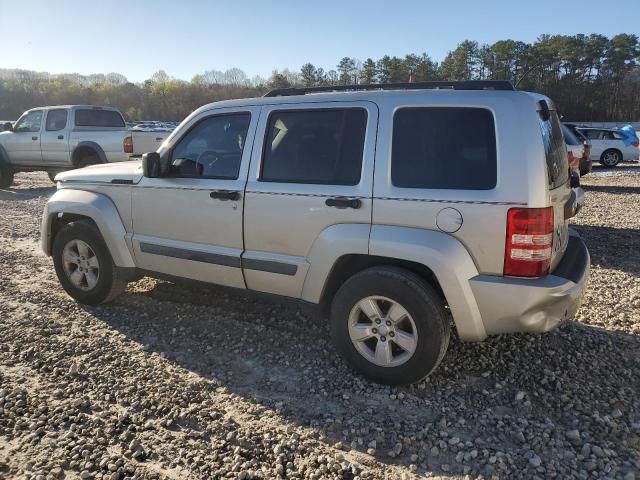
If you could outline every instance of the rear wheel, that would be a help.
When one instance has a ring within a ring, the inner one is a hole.
[[[79,220],[65,225],[57,234],[53,243],[52,254],[56,273],[63,287],[68,294],[81,303],[94,305],[111,301],[124,291],[126,284],[126,280],[121,278],[104,241],[97,227],[90,220]]]
[[[100,160],[98,156],[96,155],[87,155],[83,157],[82,157],[78,163],[76,167],[81,168],[91,165],[99,164]]]
[[[615,167],[622,159],[622,155],[618,150],[612,149],[608,149],[603,152],[600,158],[600,162],[603,166],[610,167]]]
[[[345,282],[335,296],[331,310],[331,324],[332,336],[337,349],[350,365],[365,376],[377,382],[389,384],[407,384],[417,382],[431,373],[441,361],[448,346],[450,334],[450,323],[442,299],[431,286],[418,276],[406,270],[394,267],[374,267],[358,273]]]

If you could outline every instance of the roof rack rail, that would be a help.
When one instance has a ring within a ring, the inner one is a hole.
[[[471,90],[493,90],[514,91],[516,89],[510,81],[502,80],[470,80],[466,81],[432,81],[426,82],[402,83],[361,84],[313,87],[289,88],[280,88],[274,89],[266,93],[263,97],[291,96],[302,95],[310,93],[354,91],[385,90],[411,90],[434,89]]]

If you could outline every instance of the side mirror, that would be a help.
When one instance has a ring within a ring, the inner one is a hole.
[[[11,131],[13,130],[13,126],[11,122],[6,122],[3,124],[3,128],[2,131]]]
[[[149,152],[142,155],[143,176],[150,178],[156,178],[161,177],[167,173],[166,168],[163,168],[161,156],[156,152]]]

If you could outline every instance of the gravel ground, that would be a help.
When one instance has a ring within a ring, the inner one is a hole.
[[[630,165],[616,176],[595,173],[583,179],[588,200],[575,225],[590,247],[593,266],[588,293],[576,319],[549,334],[494,337],[476,345],[453,341],[440,368],[425,383],[403,388],[379,386],[354,375],[337,356],[329,340],[325,321],[296,308],[221,291],[144,279],[129,286],[127,293],[111,304],[95,308],[79,306],[58,285],[50,259],[38,251],[39,223],[44,203],[54,190],[44,174],[19,174],[13,189],[0,191],[0,478],[68,479],[187,478],[382,478],[640,478],[640,250],[640,166]]]

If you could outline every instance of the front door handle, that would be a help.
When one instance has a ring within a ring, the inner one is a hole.
[[[59,135],[58,134],[57,139],[61,140],[65,138],[64,137],[63,135]]]
[[[35,141],[39,140],[38,139],[38,137],[36,136],[32,136],[32,140]]]
[[[235,191],[221,190],[217,190],[210,193],[210,198],[214,199],[225,200],[229,200],[236,201],[241,198],[240,193],[241,192]]]
[[[360,199],[355,198],[339,197],[334,198],[329,198],[324,202],[328,206],[333,207],[341,209],[348,208],[358,209],[363,205]]]

